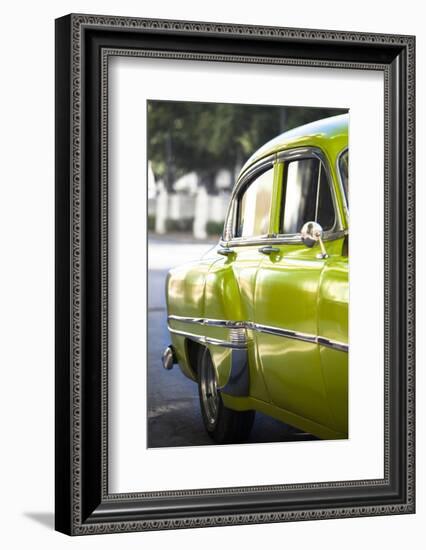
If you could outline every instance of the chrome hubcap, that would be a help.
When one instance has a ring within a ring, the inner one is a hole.
[[[217,420],[219,395],[218,394],[217,383],[214,369],[208,352],[206,352],[203,359],[201,369],[201,376],[200,381],[202,405],[209,425],[214,426]]]

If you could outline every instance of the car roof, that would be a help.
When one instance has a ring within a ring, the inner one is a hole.
[[[331,154],[337,154],[348,146],[348,131],[349,113],[330,117],[312,122],[287,131],[272,139],[257,150],[247,161],[244,165],[239,175],[241,175],[256,162],[261,159],[277,152],[290,148],[308,146],[318,147]]]

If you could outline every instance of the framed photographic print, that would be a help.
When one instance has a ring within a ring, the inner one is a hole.
[[[56,529],[71,535],[414,513],[414,268],[415,38],[404,36],[71,14],[56,22]]]

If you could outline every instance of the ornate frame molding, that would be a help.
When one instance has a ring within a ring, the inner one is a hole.
[[[129,18],[89,15],[70,15],[56,21],[56,145],[57,254],[56,453],[56,529],[74,535],[162,529],[410,513],[414,512],[414,231],[415,38],[404,36],[212,23]],[[332,483],[239,487],[220,489],[120,494],[109,494],[107,472],[108,326],[108,169],[107,137],[108,117],[108,59],[112,56],[125,56],[310,66],[383,71],[385,80],[385,386],[385,477],[381,480],[345,481]],[[320,492],[335,496],[330,505],[317,505],[311,496]],[[216,513],[197,512],[195,504],[202,500],[218,507]],[[188,512],[172,511],[175,497],[188,499]],[[169,498],[169,508],[154,513],[148,504]],[[213,51],[201,51],[201,39],[214,38]],[[88,194],[100,206],[89,212]],[[90,319],[94,327],[88,330],[88,311],[94,308],[96,312]],[[345,505],[339,499],[353,495],[352,505]],[[278,55],[295,47],[300,50],[292,55]],[[90,164],[88,150],[96,152],[96,160]],[[272,50],[266,54],[255,55],[256,44],[260,50]],[[99,396],[90,407],[87,400],[95,394]],[[98,150],[93,137],[94,133],[100,136]],[[395,418],[398,411],[405,411],[402,419]],[[94,114],[94,105],[99,107],[99,119]],[[231,512],[219,513],[226,504]],[[304,501],[304,510],[293,504]],[[371,503],[364,494],[365,489],[372,497]],[[227,46],[225,37],[230,38],[233,45]],[[96,441],[88,443],[88,432]],[[160,49],[159,38],[167,42]],[[398,306],[398,320],[392,313]],[[88,382],[89,369],[94,381]],[[398,455],[397,444],[404,448]],[[369,45],[368,51],[359,47]]]

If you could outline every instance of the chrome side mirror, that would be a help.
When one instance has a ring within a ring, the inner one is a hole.
[[[311,248],[318,242],[321,250],[321,254],[317,257],[324,258],[328,258],[322,239],[323,234],[323,230],[320,224],[311,221],[304,224],[301,230],[301,237],[302,241],[307,247]]]

